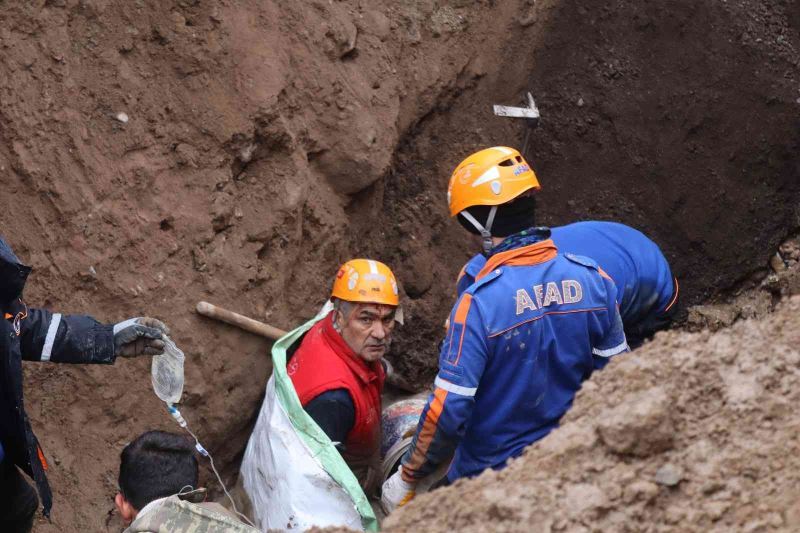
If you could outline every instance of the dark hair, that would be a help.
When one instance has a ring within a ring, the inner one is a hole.
[[[154,500],[179,493],[185,487],[198,488],[198,465],[193,441],[182,435],[161,431],[147,431],[126,446],[121,453],[121,462],[118,482],[120,491],[126,500],[138,511]]]

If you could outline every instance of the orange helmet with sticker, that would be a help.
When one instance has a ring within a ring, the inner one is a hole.
[[[450,216],[453,217],[467,208],[480,205],[487,206],[497,206],[511,201],[527,191],[540,189],[540,185],[535,174],[518,150],[509,147],[497,146],[479,151],[464,159],[457,167],[451,176],[448,188],[448,200]]]
[[[388,266],[378,261],[366,259],[353,259],[343,264],[338,270],[333,284],[332,297],[351,302],[372,303],[394,306],[399,306],[399,299],[398,286],[394,275]]]

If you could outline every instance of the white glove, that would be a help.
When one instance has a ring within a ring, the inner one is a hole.
[[[416,483],[409,483],[402,479],[402,466],[400,466],[397,472],[385,481],[382,487],[381,504],[382,509],[387,515],[394,511],[396,507],[400,507],[408,503],[414,498],[416,489]]]

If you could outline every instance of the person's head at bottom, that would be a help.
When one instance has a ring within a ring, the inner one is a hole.
[[[130,523],[146,505],[156,500],[197,488],[199,475],[194,443],[191,439],[182,435],[161,431],[149,431],[137,437],[122,450],[118,483],[119,491],[114,500],[121,516],[126,523]]]

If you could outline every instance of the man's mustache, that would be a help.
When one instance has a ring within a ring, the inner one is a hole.
[[[383,347],[388,348],[391,342],[390,340],[385,340],[381,341],[369,341],[364,345],[367,347]]]

